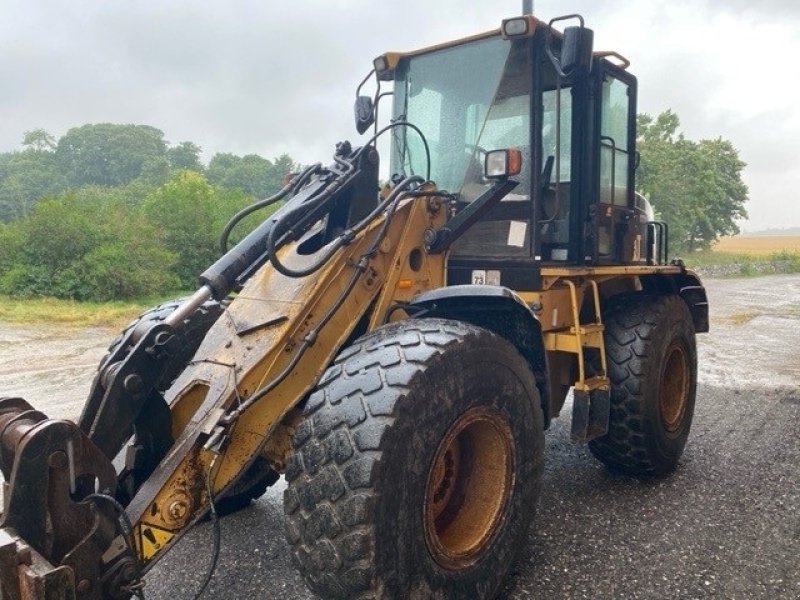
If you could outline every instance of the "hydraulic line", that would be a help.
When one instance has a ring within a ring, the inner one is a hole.
[[[405,189],[414,183],[421,183],[425,180],[418,176],[411,176],[396,186],[390,195],[357,224],[346,230],[330,243],[324,253],[312,264],[302,269],[292,269],[281,263],[276,254],[276,247],[283,243],[288,233],[283,235],[276,241],[276,234],[280,229],[278,224],[271,230],[267,242],[267,251],[270,257],[270,261],[276,270],[289,277],[304,277],[317,271],[329,260],[338,249],[350,243],[358,233],[368,226],[374,219],[390,206]]]
[[[254,203],[237,212],[225,225],[219,239],[219,245],[220,249],[223,254],[228,251],[228,242],[230,234],[234,227],[243,219],[256,211],[269,206],[281,200],[290,193],[293,195],[299,191],[312,175],[318,173],[322,167],[321,163],[317,163],[308,167],[295,177],[280,190],[272,196]]]

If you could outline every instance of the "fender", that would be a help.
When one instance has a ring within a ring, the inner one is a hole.
[[[478,285],[455,285],[424,292],[416,296],[404,307],[412,319],[429,317],[446,318],[462,321],[487,329],[509,341],[527,361],[535,377],[544,415],[545,429],[549,426],[551,418],[550,400],[549,371],[540,322],[525,302],[514,291],[502,286]]]
[[[684,269],[680,274],[654,274],[640,277],[644,291],[675,294],[680,296],[688,306],[693,319],[695,331],[699,333],[709,332],[709,306],[706,291],[698,275],[694,271]]]

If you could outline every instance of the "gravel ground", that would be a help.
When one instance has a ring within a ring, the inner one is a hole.
[[[669,478],[645,481],[610,474],[581,447],[569,443],[568,418],[557,419],[548,434],[544,491],[538,515],[515,576],[504,593],[506,598],[730,598],[799,599],[800,591],[800,343],[800,275],[706,281],[712,307],[712,334],[699,336],[700,383],[693,430],[679,469]],[[96,365],[112,335],[100,330],[72,331],[0,326],[0,391],[25,396],[56,417],[77,413]],[[233,598],[312,598],[290,563],[282,527],[282,480],[250,508],[222,521],[222,549],[216,574],[203,598],[218,600]],[[146,577],[149,599],[191,598],[202,579],[211,555],[210,525],[205,524],[192,531]]]

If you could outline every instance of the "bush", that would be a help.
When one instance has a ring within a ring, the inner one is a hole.
[[[174,287],[178,280],[169,272],[176,260],[175,255],[159,242],[157,232],[137,211],[125,208],[123,202],[105,201],[94,187],[84,193],[77,191],[41,201],[30,215],[3,229],[1,241],[8,237],[13,250],[0,266],[0,292],[15,296],[48,296],[84,300],[108,300],[116,298],[132,298],[153,294],[162,289]]]
[[[165,289],[194,288],[199,274],[219,257],[218,237],[228,219],[254,200],[242,191],[212,186],[199,172],[184,170],[173,173],[167,182],[158,187],[138,178],[123,186],[109,187],[92,185],[39,200],[30,214],[8,224],[0,223],[0,293],[19,297],[52,296],[71,299],[100,301],[137,298],[156,294]],[[247,217],[232,233],[230,243],[235,243],[271,213],[275,206]]]
[[[161,247],[125,246],[118,244],[107,244],[94,249],[64,272],[54,288],[60,292],[59,296],[83,300],[107,301],[117,299],[128,299],[157,294],[166,289],[174,289],[179,281],[167,268],[174,262],[174,255]]]
[[[191,288],[197,285],[198,276],[219,257],[218,238],[225,224],[231,216],[252,202],[253,198],[240,191],[220,188],[211,185],[201,173],[186,170],[175,172],[168,182],[156,190],[145,199],[143,209],[150,224],[159,230],[162,244],[177,256],[174,271],[183,287]],[[241,225],[232,237],[233,243],[268,214],[268,210],[249,217]]]
[[[55,295],[55,284],[53,271],[45,267],[20,263],[15,264],[0,276],[0,292],[10,296],[31,297],[36,296]]]

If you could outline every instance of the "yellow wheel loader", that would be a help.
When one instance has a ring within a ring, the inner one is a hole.
[[[659,476],[676,468],[690,430],[696,391],[696,333],[708,331],[708,304],[700,279],[668,256],[668,229],[634,191],[637,84],[623,56],[593,50],[593,34],[576,14],[545,23],[529,15],[504,20],[497,30],[413,52],[381,54],[356,95],[356,128],[372,135],[359,147],[340,142],[330,165],[313,164],[294,176],[279,193],[234,217],[222,236],[223,256],[200,276],[199,288],[190,298],[150,310],[121,334],[98,370],[79,421],[51,420],[19,397],[0,400],[0,465],[6,484],[0,535],[0,589],[3,600],[120,599],[145,595],[144,575],[199,520],[244,506],[285,474],[285,528],[294,563],[314,593],[326,598],[492,598],[506,581],[534,516],[543,474],[544,433],[572,390],[571,435],[611,468],[642,476]],[[242,217],[276,202],[279,208],[230,250],[226,238]],[[390,183],[380,187],[376,139],[391,137]],[[391,121],[378,129],[376,109],[391,94]],[[372,97],[358,94],[373,77],[378,89]]]

